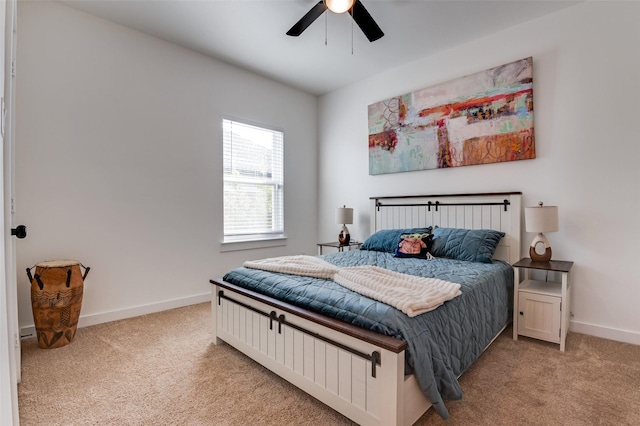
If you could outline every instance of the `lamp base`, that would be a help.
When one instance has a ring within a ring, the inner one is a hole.
[[[537,262],[547,262],[551,261],[552,251],[550,247],[546,247],[544,253],[542,254],[537,253],[535,247],[531,246],[529,251],[529,255],[532,261]]]
[[[539,233],[532,242],[530,246],[529,255],[532,261],[539,262],[549,262],[551,259],[552,251],[548,241],[544,234]],[[541,243],[545,249],[544,253],[541,254],[536,251],[536,246]]]
[[[338,240],[340,244],[341,245],[345,245],[349,244],[350,240],[350,235],[348,229],[345,224],[343,225],[338,236]]]

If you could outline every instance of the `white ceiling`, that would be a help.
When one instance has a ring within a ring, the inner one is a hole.
[[[360,0],[386,35],[371,44],[347,14],[338,15],[328,12],[319,18],[298,38],[285,35],[286,31],[316,4],[316,0],[58,0],[63,4],[138,30],[318,95],[349,85],[359,80],[501,30],[553,12],[578,2],[559,0],[491,0],[415,0],[411,1],[389,0]]]

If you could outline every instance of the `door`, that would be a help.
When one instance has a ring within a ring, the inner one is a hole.
[[[16,250],[16,238],[24,238],[19,226],[14,223],[15,207],[14,198],[14,131],[15,75],[16,29],[16,2],[12,0],[6,2],[6,14],[4,31],[5,37],[4,70],[4,93],[2,107],[2,121],[0,125],[1,133],[4,139],[4,178],[5,222],[6,226],[5,233],[8,239],[5,244],[5,271],[7,290],[8,313],[11,317],[9,324],[15,333],[14,345],[15,351],[15,373],[19,384],[21,376],[19,330],[17,306]],[[21,232],[11,233],[16,228]]]
[[[561,297],[524,291],[520,290],[519,294],[518,309],[519,309],[518,330],[519,335],[540,339],[556,343],[560,343],[560,326],[561,304]]]
[[[12,234],[13,222],[13,140],[14,77],[16,5],[16,0],[0,0],[0,81],[4,82],[0,86],[0,140],[2,147],[0,154],[0,166],[2,170],[3,184],[0,190],[2,197],[2,209],[0,213],[0,230],[4,237],[0,253],[0,318],[0,368],[2,372],[0,382],[1,405],[0,410],[0,424],[10,425],[19,423],[17,396],[17,385],[20,380],[20,345],[17,306],[17,286],[15,260],[15,238]]]

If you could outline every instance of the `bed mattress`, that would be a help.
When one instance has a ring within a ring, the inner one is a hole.
[[[340,267],[372,265],[416,276],[433,277],[460,284],[462,294],[434,310],[411,318],[394,308],[351,291],[330,280],[240,268],[231,271],[224,276],[225,281],[340,320],[370,330],[406,341],[405,373],[414,374],[422,390],[442,417],[449,417],[443,401],[462,398],[462,393],[457,377],[469,368],[501,329],[507,324],[512,315],[513,269],[507,262],[480,263],[440,258],[430,260],[394,257],[391,253],[363,250],[354,250],[321,256],[325,260]]]

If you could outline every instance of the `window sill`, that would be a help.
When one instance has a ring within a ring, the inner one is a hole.
[[[260,239],[256,238],[248,239],[226,240],[221,242],[220,252],[225,252],[257,249],[284,246],[286,245],[287,237],[282,235],[281,237],[277,237]]]

